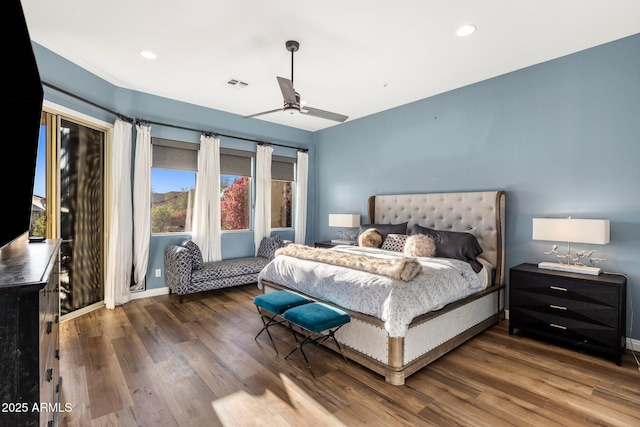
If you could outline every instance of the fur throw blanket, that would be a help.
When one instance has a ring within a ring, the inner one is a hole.
[[[275,252],[275,256],[284,255],[306,260],[325,263],[359,270],[389,277],[393,279],[400,280],[407,282],[411,280],[422,271],[422,266],[416,259],[407,257],[392,259],[382,259],[363,255],[337,252],[322,248],[313,248],[308,246],[297,244],[290,244],[282,248],[280,248]]]

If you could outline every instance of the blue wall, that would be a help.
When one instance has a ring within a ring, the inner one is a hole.
[[[507,193],[506,266],[552,259],[542,254],[551,243],[531,241],[532,217],[560,217],[607,218],[611,220],[611,244],[591,247],[608,260],[602,264],[605,270],[628,274],[630,279],[627,322],[631,330],[631,309],[640,305],[640,104],[640,34],[588,50],[313,133],[255,120],[244,120],[238,116],[115,87],[35,44],[34,48],[42,79],[129,116],[310,148],[309,206],[307,243],[332,238],[335,231],[327,226],[328,213],[359,213],[366,219],[366,200],[372,194],[465,191],[504,189]],[[231,233],[223,235],[223,258],[246,255],[254,249],[252,233]],[[114,119],[100,110],[45,89],[45,99],[110,122]],[[179,241],[181,237],[152,237],[149,272],[163,267],[161,252],[166,244]],[[152,135],[198,141],[200,135],[152,125]],[[640,316],[635,317],[631,338],[640,339]],[[148,288],[162,287],[164,283],[148,274]],[[239,147],[238,141],[222,140],[222,146]]]
[[[600,265],[607,271],[626,273],[630,278],[627,321],[630,326],[632,305],[640,308],[640,35],[631,37],[495,78],[314,133],[316,152],[316,211],[315,236],[320,239],[332,238],[334,231],[327,226],[328,213],[359,213],[366,218],[367,197],[377,194],[470,191],[502,189],[507,193],[506,230],[506,268],[525,262],[555,261],[542,253],[550,248],[552,242],[532,241],[532,217],[606,218],[611,220],[611,243],[605,246],[573,245],[574,249],[597,249],[597,255],[608,259]],[[640,316],[635,316],[632,338],[640,339]]]

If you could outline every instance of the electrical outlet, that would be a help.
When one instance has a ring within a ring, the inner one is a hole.
[[[155,272],[155,277],[161,277],[162,271],[161,273],[161,269],[156,269]]]

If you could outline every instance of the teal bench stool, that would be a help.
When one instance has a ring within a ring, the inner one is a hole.
[[[306,354],[304,353],[303,346],[308,343],[313,342],[320,344],[330,338],[335,342],[338,349],[343,358],[347,361],[341,347],[334,334],[338,330],[344,325],[350,321],[350,316],[343,311],[325,304],[317,302],[310,302],[310,303],[291,308],[285,311],[282,317],[288,322],[297,344],[285,357],[286,359],[297,350],[301,352],[312,376],[315,377]],[[305,339],[301,342],[299,341],[292,325],[295,325],[301,328],[305,334]]]
[[[304,297],[289,291],[280,290],[262,294],[255,297],[254,301],[263,324],[262,330],[254,337],[255,341],[262,332],[266,331],[277,355],[278,352],[272,337],[268,329],[274,325],[280,324],[286,321],[280,320],[276,316],[280,316],[289,309],[301,305],[310,303],[311,301]],[[266,316],[264,310],[273,314],[273,316]],[[268,322],[264,319],[268,317]]]

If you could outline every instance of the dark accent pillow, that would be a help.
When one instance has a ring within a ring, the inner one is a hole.
[[[257,256],[265,258],[270,259],[274,258],[276,250],[286,245],[282,240],[280,236],[271,236],[273,237],[263,238],[260,244],[259,248],[257,252]]]
[[[192,256],[192,267],[194,270],[198,270],[202,268],[204,263],[202,254],[200,249],[195,242],[189,239],[182,242],[182,246],[189,250]]]
[[[468,262],[477,274],[483,267],[481,263],[477,260],[477,256],[484,251],[473,234],[465,232],[460,232],[436,230],[417,225],[413,225],[412,230],[412,234],[423,234],[429,236],[434,240],[436,247],[435,257],[440,257],[457,259]]]
[[[398,224],[366,224],[360,225],[358,233],[356,237],[357,242],[361,233],[370,228],[374,228],[378,230],[382,237],[383,242],[389,234],[407,234],[407,228],[408,222]]]

